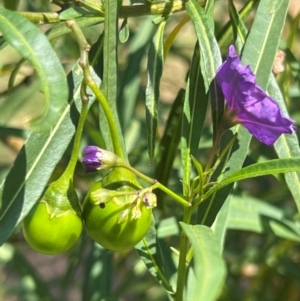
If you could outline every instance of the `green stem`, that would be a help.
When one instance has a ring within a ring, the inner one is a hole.
[[[149,256],[152,263],[159,276],[160,280],[161,278],[161,283],[166,290],[171,294],[174,294],[172,287],[169,282],[165,277],[159,266],[153,256],[145,239],[143,239],[143,243],[145,247],[148,256]]]
[[[184,0],[174,0],[174,1],[159,3],[158,4],[127,6],[121,6],[119,10],[119,18],[123,18],[138,17],[148,15],[167,15],[182,11],[185,9],[185,5],[186,1]],[[203,2],[205,1],[200,1]]]
[[[126,19],[132,17],[139,17],[149,15],[168,15],[183,11],[185,10],[185,6],[186,0],[172,0],[174,1],[151,4],[140,5],[128,6],[121,6],[119,9],[119,18]],[[32,22],[39,24],[48,23],[54,23],[61,22],[60,18],[58,13],[53,12],[49,13],[39,12],[31,13],[33,12],[17,12]],[[96,17],[94,16],[103,16],[103,13],[93,14],[89,13],[90,14],[86,16]],[[199,3],[201,6],[205,6],[205,0],[200,0]],[[89,7],[88,3],[86,3],[86,6]]]
[[[186,282],[187,271],[187,267],[188,265],[186,260],[188,245],[188,239],[184,231],[181,231],[179,252],[180,252],[179,256],[179,260],[177,274],[177,286],[176,290],[175,299],[177,301],[182,301],[183,299],[183,293]],[[193,210],[191,207],[187,208],[188,207],[184,208],[184,213],[183,222],[187,224],[191,223],[190,222]]]
[[[184,199],[179,196],[168,188],[162,184],[160,183],[155,179],[149,177],[140,172],[131,166],[125,163],[121,166],[129,170],[136,175],[141,178],[153,185],[154,190],[156,188],[157,188],[163,191],[178,202],[185,207],[191,207],[192,204],[188,202]]]
[[[75,135],[73,147],[71,157],[67,167],[62,176],[66,179],[72,179],[74,173],[78,158],[78,156],[80,145],[81,138],[85,120],[88,112],[88,100],[82,98],[82,107],[78,123],[77,128]]]
[[[60,17],[59,19],[59,14],[54,12],[49,13],[48,11],[47,13],[41,12],[16,12],[18,13],[30,21],[37,24],[41,24],[56,23],[61,22]]]
[[[107,120],[111,135],[115,154],[122,159],[125,160],[124,154],[123,153],[121,144],[118,133],[118,130],[115,123],[113,114],[105,97],[100,89],[97,85],[91,73],[88,58],[88,51],[90,50],[90,46],[87,42],[86,39],[77,23],[73,20],[66,21],[66,26],[70,28],[75,36],[80,47],[80,58],[79,63],[83,71],[84,78],[84,82],[93,92],[97,100],[102,107]]]
[[[100,89],[96,84],[94,80],[91,82],[92,81],[87,82],[88,87],[92,90],[95,95],[97,100],[100,104],[101,105],[105,115],[106,116],[109,127],[114,149],[115,154],[119,157],[124,160],[126,160],[123,153],[121,143],[119,137],[118,132],[114,118],[111,110],[105,97]]]

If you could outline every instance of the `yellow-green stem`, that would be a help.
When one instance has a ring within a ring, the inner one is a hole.
[[[90,46],[87,42],[85,37],[82,31],[78,25],[75,20],[67,20],[66,24],[72,31],[75,36],[80,47],[80,58],[79,63],[83,71],[84,81],[85,85],[89,87],[93,92],[97,100],[102,107],[107,120],[111,135],[115,154],[122,159],[125,160],[121,145],[121,144],[113,114],[106,99],[104,95],[96,83],[91,73],[90,67],[88,59],[88,51],[90,50]]]
[[[175,200],[185,207],[191,207],[191,203],[187,202],[186,200],[182,198],[165,186],[157,181],[158,180],[149,177],[140,172],[131,166],[125,163],[121,166],[129,170],[136,175],[141,178],[153,185],[154,188],[157,188],[163,191]]]
[[[75,135],[73,147],[71,157],[67,167],[63,174],[62,178],[63,177],[67,179],[72,179],[75,169],[77,163],[79,150],[82,133],[85,120],[87,115],[88,109],[88,100],[82,100],[82,107],[77,127]]]
[[[100,89],[96,84],[95,81],[90,81],[86,83],[95,95],[97,100],[100,104],[101,105],[105,115],[106,116],[109,127],[114,149],[115,154],[122,159],[125,160],[120,141],[117,128],[115,123],[114,118],[107,101],[105,97]]]
[[[185,8],[185,3],[188,1],[182,0],[173,0],[160,3],[140,5],[121,6],[119,9],[119,18],[124,19],[135,17],[139,17],[149,15],[164,15],[164,16],[172,14],[183,11]],[[48,23],[52,23],[61,22],[60,18],[58,13],[54,12],[21,12],[17,12],[32,22],[39,24]],[[90,13],[86,16],[96,17],[94,16],[101,16],[105,13],[99,12],[94,14]],[[205,0],[200,0],[199,3],[201,6],[205,6]],[[88,7],[88,3],[85,5]]]
[[[179,260],[177,272],[177,284],[175,296],[175,301],[182,301],[183,299],[183,293],[186,282],[187,272],[187,267],[188,265],[186,259],[188,244],[188,239],[186,235],[183,231],[181,231],[179,252],[180,252],[179,256]],[[183,222],[187,224],[190,224],[190,222],[193,210],[191,207],[185,207],[184,209],[184,213]]]

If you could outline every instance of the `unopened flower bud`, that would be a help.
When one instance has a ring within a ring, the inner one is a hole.
[[[86,172],[95,172],[95,171],[104,169],[118,166],[122,166],[123,161],[120,158],[110,151],[104,150],[95,146],[88,146],[83,149],[82,154],[82,161],[83,167]]]

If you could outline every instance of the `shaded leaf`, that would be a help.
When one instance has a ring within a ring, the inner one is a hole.
[[[85,261],[84,268],[84,272],[82,292],[82,300],[96,301],[100,300],[104,300],[111,295],[111,290],[113,266],[113,253],[107,250],[98,244],[93,241],[92,247]],[[108,299],[111,300],[118,300],[116,299]]]
[[[162,256],[156,235],[155,222],[152,218],[152,223],[146,235],[141,242],[138,243],[135,247],[142,260],[143,260],[148,270],[164,287],[168,292],[172,293],[173,289],[166,278],[164,274],[164,266]]]
[[[130,33],[129,28],[127,23],[127,19],[124,19],[121,26],[119,33],[119,37],[120,43],[124,43],[127,42]]]
[[[228,220],[227,228],[231,229],[247,231],[251,231],[259,233],[273,233],[277,236],[286,239],[300,241],[300,233],[299,222],[295,222],[285,217],[283,211],[271,205],[249,196],[233,196],[230,202],[230,206]]]
[[[163,185],[168,186],[168,184],[174,160],[178,151],[178,146],[180,141],[181,133],[182,116],[185,91],[181,89],[178,94],[172,106],[172,108],[167,121],[164,134],[160,142],[159,150],[160,152],[160,158],[155,171],[155,179]],[[162,209],[163,207],[165,193],[161,190],[157,190],[156,194],[159,201],[158,204],[158,208]]]
[[[134,115],[136,101],[138,97],[138,93],[140,92],[140,85],[141,79],[140,75],[141,63],[144,56],[147,48],[154,34],[153,25],[150,21],[150,18],[148,17],[139,24],[139,29],[136,33],[132,34],[128,45],[130,54],[127,58],[127,65],[126,69],[120,71],[119,84],[118,94],[117,101],[118,112],[120,121],[123,132],[126,132],[131,122]]]
[[[162,21],[159,25],[155,34],[152,41],[148,54],[148,60],[147,69],[148,77],[146,91],[146,97],[145,101],[146,107],[146,120],[148,143],[148,152],[151,161],[154,156],[156,136],[157,125],[158,109],[159,89],[161,74],[162,76],[164,58],[163,53],[163,37],[166,21]]]
[[[191,174],[191,156],[196,156],[202,131],[204,120],[205,119],[208,101],[208,95],[205,91],[204,80],[201,73],[199,61],[200,59],[200,54],[198,45],[196,45],[194,52],[187,84],[184,103],[182,123],[181,140],[181,156],[183,171],[183,176],[184,190],[189,186]],[[188,191],[184,191],[184,195],[188,195]]]

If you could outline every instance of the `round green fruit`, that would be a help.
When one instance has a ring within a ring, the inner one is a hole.
[[[71,248],[77,241],[81,234],[82,228],[82,221],[80,217],[73,212],[68,212],[51,218],[47,206],[45,202],[38,202],[33,208],[23,221],[22,226],[24,236],[27,242],[31,247],[33,249],[38,252],[49,255],[53,255],[65,252]]]
[[[91,238],[107,249],[114,251],[124,251],[133,248],[146,234],[151,224],[152,216],[152,210],[147,208],[142,202],[139,207],[141,215],[138,218],[133,216],[134,209],[131,201],[132,197],[117,197],[118,201],[114,198],[108,202],[97,205],[92,204],[90,200],[90,194],[96,188],[94,187],[89,192],[85,200],[83,207],[83,219],[88,233]]]

